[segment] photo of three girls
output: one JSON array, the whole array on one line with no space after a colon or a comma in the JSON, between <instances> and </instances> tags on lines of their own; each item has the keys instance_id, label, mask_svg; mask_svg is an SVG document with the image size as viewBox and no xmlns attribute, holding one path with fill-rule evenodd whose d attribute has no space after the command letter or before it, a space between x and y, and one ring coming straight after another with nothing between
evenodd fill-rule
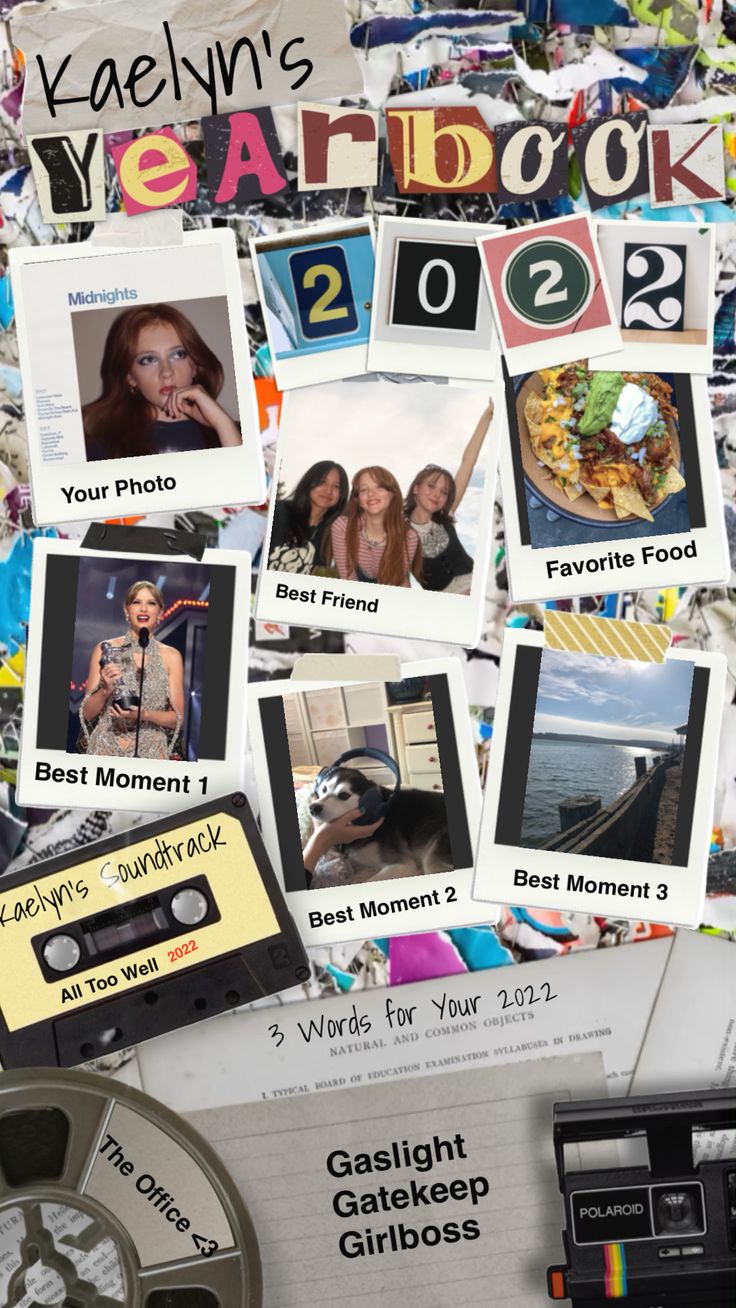
<instances>
[{"instance_id":1,"label":"photo of three girls","mask_svg":"<svg viewBox=\"0 0 736 1308\"><path fill-rule=\"evenodd\" d=\"M431 462L418 471L403 494L397 478L385 466L365 464L350 479L341 463L321 459L306 470L291 493L277 498L274 509L268 564L270 570L327 576L400 587L418 585L428 591L470 594L474 561L461 542L455 523L456 515L468 487L493 416L493 401L488 401L455 471Z\"/></svg>"}]
</instances>

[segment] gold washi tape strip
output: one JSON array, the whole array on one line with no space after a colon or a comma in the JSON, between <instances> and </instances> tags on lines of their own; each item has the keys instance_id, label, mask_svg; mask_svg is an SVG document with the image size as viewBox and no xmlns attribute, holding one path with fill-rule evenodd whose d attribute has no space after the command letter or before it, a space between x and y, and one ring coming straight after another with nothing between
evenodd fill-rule
<instances>
[{"instance_id":1,"label":"gold washi tape strip","mask_svg":"<svg viewBox=\"0 0 736 1308\"><path fill-rule=\"evenodd\" d=\"M646 662L663 663L673 635L667 626L583 615L548 609L545 613L545 642L548 647L564 651L603 655Z\"/></svg>"}]
</instances>

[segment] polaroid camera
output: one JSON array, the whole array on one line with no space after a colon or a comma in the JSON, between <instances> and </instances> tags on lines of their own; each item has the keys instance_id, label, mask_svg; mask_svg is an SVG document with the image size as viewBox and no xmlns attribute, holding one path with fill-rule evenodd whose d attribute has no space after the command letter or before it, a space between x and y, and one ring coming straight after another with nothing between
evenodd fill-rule
<instances>
[{"instance_id":1,"label":"polaroid camera","mask_svg":"<svg viewBox=\"0 0 736 1308\"><path fill-rule=\"evenodd\" d=\"M647 1097L557 1104L554 1108L554 1141L560 1188L564 1197L567 1228L563 1235L567 1264L548 1268L548 1292L553 1300L569 1299L580 1308L609 1308L613 1299L643 1308L712 1308L733 1308L736 1301L736 1154L722 1148L722 1139L707 1140L701 1133L736 1131L736 1090L719 1090ZM585 1142L636 1137L646 1137L650 1161L646 1164L595 1170L566 1170L565 1147ZM700 1136L704 1161L694 1161L694 1144Z\"/></svg>"}]
</instances>

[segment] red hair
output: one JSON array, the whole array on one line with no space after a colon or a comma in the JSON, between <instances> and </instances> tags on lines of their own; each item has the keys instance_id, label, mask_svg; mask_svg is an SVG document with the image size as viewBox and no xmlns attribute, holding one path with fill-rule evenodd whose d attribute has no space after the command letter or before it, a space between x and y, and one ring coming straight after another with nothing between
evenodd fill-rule
<instances>
[{"instance_id":1,"label":"red hair","mask_svg":"<svg viewBox=\"0 0 736 1308\"><path fill-rule=\"evenodd\" d=\"M393 474L381 466L369 466L361 469L354 475L347 507L347 523L345 537L348 560L352 571L357 573L359 541L358 541L360 509L358 491L360 479L367 474L382 488L390 492L392 499L385 516L386 544L383 551L376 580L382 585L403 586L408 566L407 542L409 527L403 512L403 499L401 490ZM418 579L421 575L421 545L418 540L411 570Z\"/></svg>"},{"instance_id":2,"label":"red hair","mask_svg":"<svg viewBox=\"0 0 736 1308\"><path fill-rule=\"evenodd\" d=\"M189 319L174 306L163 303L154 303L124 310L116 316L108 332L100 370L102 393L97 399L83 408L84 439L112 458L153 453L150 436L155 417L152 407L139 391L131 391L127 378L136 354L140 330L157 323L166 323L174 329L196 368L195 379L212 398L216 398L223 385L224 375L220 362L203 340Z\"/></svg>"}]
</instances>

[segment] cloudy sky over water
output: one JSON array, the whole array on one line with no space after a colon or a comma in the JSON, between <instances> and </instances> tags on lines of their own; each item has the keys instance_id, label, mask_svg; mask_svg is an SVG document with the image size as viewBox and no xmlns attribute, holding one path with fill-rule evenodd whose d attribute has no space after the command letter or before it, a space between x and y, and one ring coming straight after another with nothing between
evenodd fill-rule
<instances>
[{"instance_id":1,"label":"cloudy sky over water","mask_svg":"<svg viewBox=\"0 0 736 1308\"><path fill-rule=\"evenodd\" d=\"M688 720L693 674L692 664L683 661L657 664L545 649L542 654L534 727L534 733L553 732L631 741L655 741L667 745L675 743L674 729Z\"/></svg>"}]
</instances>

